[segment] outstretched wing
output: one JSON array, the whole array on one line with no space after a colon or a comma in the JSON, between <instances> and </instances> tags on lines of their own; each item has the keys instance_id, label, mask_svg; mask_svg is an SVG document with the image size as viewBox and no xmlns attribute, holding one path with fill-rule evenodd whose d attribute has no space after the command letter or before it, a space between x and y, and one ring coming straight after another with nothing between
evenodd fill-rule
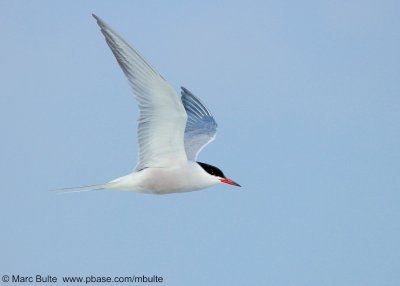
<instances>
[{"instance_id":1,"label":"outstretched wing","mask_svg":"<svg viewBox=\"0 0 400 286\"><path fill-rule=\"evenodd\" d=\"M102 32L117 61L128 79L129 82L139 103L140 114L138 124L139 161L135 169L140 170L149 167L167 167L178 162L187 160L184 144L184 133L187 116L184 108L176 93L173 89L151 65L149 65L143 57L96 15L93 15L101 29Z\"/></svg>"},{"instance_id":2,"label":"outstretched wing","mask_svg":"<svg viewBox=\"0 0 400 286\"><path fill-rule=\"evenodd\" d=\"M185 109L188 116L186 126L184 137L184 143L187 156L188 160L195 161L200 151L209 143L215 139L217 128L217 124L209 110L205 107L199 99L193 95L190 91L183 87L182 88L181 95L181 99Z\"/></svg>"}]
</instances>

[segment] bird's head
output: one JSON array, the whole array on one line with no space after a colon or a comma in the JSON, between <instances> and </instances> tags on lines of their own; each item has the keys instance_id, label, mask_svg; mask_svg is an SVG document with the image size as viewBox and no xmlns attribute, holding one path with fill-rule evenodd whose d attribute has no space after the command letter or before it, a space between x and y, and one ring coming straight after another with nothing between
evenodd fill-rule
<instances>
[{"instance_id":1,"label":"bird's head","mask_svg":"<svg viewBox=\"0 0 400 286\"><path fill-rule=\"evenodd\" d=\"M204 163L200 162L197 162L208 174L216 178L219 182L236 186L241 187L239 184L228 178L226 178L222 171L218 168L214 166Z\"/></svg>"}]
</instances>

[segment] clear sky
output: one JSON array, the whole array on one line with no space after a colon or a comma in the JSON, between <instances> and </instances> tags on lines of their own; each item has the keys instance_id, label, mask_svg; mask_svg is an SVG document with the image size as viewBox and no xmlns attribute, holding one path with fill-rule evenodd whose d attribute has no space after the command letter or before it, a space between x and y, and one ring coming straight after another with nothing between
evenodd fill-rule
<instances>
[{"instance_id":1,"label":"clear sky","mask_svg":"<svg viewBox=\"0 0 400 286\"><path fill-rule=\"evenodd\" d=\"M165 281L162 285L352 285L398 285L400 278L400 150L400 55L400 2L387 0L289 1L95 1L10 1L0 1L0 133L0 168L1 180L0 203L0 275L94 275L98 276L161 275ZM48 190L103 182L128 173L135 167L137 154L136 131L137 106L126 80L90 13L101 17L141 52L176 89L183 85L202 99L213 113L219 125L218 138L201 153L199 160L215 165L244 187L217 186L200 192L160 196L110 191L89 192L70 195L56 195Z\"/></svg>"}]
</instances>

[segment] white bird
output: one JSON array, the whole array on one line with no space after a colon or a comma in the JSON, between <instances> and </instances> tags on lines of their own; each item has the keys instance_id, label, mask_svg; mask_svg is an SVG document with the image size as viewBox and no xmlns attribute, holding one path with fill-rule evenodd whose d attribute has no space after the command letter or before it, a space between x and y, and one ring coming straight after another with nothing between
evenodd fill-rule
<instances>
[{"instance_id":1,"label":"white bird","mask_svg":"<svg viewBox=\"0 0 400 286\"><path fill-rule=\"evenodd\" d=\"M140 115L138 121L139 160L135 170L131 173L106 183L75 188L63 189L65 191L84 191L102 189L113 189L154 194L164 194L193 191L203 189L220 183L241 186L225 176L221 170L214 166L196 161L199 152L215 138L217 125L210 111L190 91L183 87L180 99L170 85L144 58L101 19L93 14L104 36L116 59L126 76L139 104Z\"/></svg>"}]
</instances>

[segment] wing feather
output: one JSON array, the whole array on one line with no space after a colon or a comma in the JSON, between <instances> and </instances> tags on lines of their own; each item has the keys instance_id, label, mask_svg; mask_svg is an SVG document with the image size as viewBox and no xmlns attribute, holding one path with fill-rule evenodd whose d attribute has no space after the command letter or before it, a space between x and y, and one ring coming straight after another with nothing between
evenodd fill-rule
<instances>
[{"instance_id":1,"label":"wing feather","mask_svg":"<svg viewBox=\"0 0 400 286\"><path fill-rule=\"evenodd\" d=\"M176 93L169 84L142 56L114 31L101 19L95 15L93 15L101 29L107 43L114 55L119 65L126 76L139 104L138 134L139 158L136 169L139 170L149 167L167 167L178 162L187 160L184 144L184 133L187 116L184 108Z\"/></svg>"},{"instance_id":2,"label":"wing feather","mask_svg":"<svg viewBox=\"0 0 400 286\"><path fill-rule=\"evenodd\" d=\"M184 141L186 153L189 160L195 161L200 151L208 144L215 139L217 128L217 124L214 119L211 113L198 98L193 95L190 91L183 87L182 88L181 95L181 99L185 109L188 117L187 120L184 137Z\"/></svg>"}]
</instances>

